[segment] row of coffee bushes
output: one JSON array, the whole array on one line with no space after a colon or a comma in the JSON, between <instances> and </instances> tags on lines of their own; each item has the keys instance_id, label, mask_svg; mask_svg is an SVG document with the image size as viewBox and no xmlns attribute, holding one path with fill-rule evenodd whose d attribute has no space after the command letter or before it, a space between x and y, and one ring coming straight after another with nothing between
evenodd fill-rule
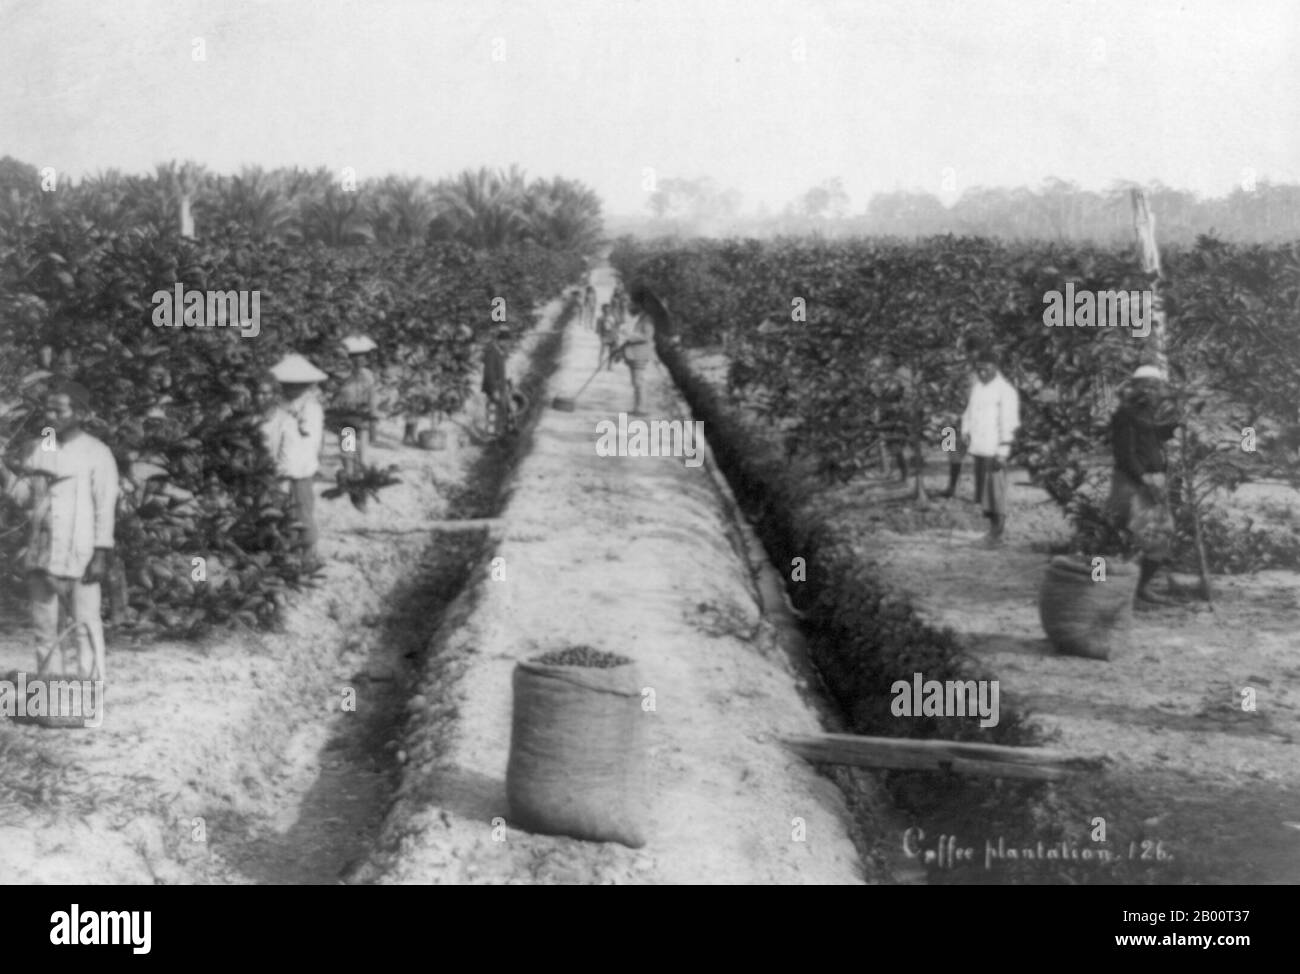
<instances>
[{"instance_id":1,"label":"row of coffee bushes","mask_svg":"<svg viewBox=\"0 0 1300 974\"><path fill-rule=\"evenodd\" d=\"M1002 352L1004 371L1021 392L1023 424L1012 461L1023 464L1079 528L1079 544L1093 553L1112 553L1120 543L1102 512L1109 471L1107 429L1120 384L1153 353L1149 334L1137 323L1122 327L1047 327L1047 296L1145 290L1149 285L1129 251L1086 246L943 237L919 241L869 240L686 241L620 242L610 258L625 276L651 284L669 303L686 346L720 348L728 360L728 391L758 413L789 454L805 452L827 480L848 480L874 461L873 442L892 439L922 456L937 449L964 406L967 349L975 342L990 343ZM1294 340L1295 295L1300 291L1300 244L1240 246L1203 238L1193 248L1166 253L1165 297L1171 317L1169 352L1183 422L1175 470L1181 480L1177 558L1185 571L1196 565L1193 512L1200 518L1212 572L1300 566L1300 534L1252 525L1234 517L1231 491L1250 480L1279 479L1300 486L1300 402L1289 392L1300 366L1300 343Z\"/></svg>"},{"instance_id":2,"label":"row of coffee bushes","mask_svg":"<svg viewBox=\"0 0 1300 974\"><path fill-rule=\"evenodd\" d=\"M113 449L124 477L116 549L126 573L126 604L119 621L138 633L196 634L211 623L268 624L275 619L286 590L305 581L260 436L269 366L288 351L304 354L325 370L339 376L347 366L339 340L350 332L366 332L379 343L377 364L385 377L387 413L455 411L472 389L483 346L502 322L518 337L534 325L537 306L581 276L583 258L529 244L485 253L446 243L396 249L293 246L252 238L233 229L218 239L194 240L151 229L107 230L70 208L32 207L0 226L0 381L0 439L11 460L40 429L40 392L54 375L67 375L87 385L96 405L92 431ZM23 512L8 506L0 514L0 553L8 593L21 589L18 567L26 535ZM221 324L207 318L209 294L239 294L244 321ZM176 292L199 297L187 321L184 302L168 319L164 306Z\"/></svg>"},{"instance_id":3,"label":"row of coffee bushes","mask_svg":"<svg viewBox=\"0 0 1300 974\"><path fill-rule=\"evenodd\" d=\"M750 513L771 560L779 566L791 566L800 558L807 576L797 580L787 570L787 589L802 617L813 661L855 732L884 736L965 739L1011 744L1027 742L1029 736L1019 717L1003 712L997 726L981 730L977 721L955 721L923 716L900 718L891 713L892 683L921 671L927 680L983 679L990 676L962 648L954 633L926 625L902 593L892 590L873 566L859 558L844 540L843 533L808 504L807 485L789 473L778 452L743 421L722 393L690 370L686 354L674 343L659 341L659 355L688 401L695 418L706 423L711 451L744 509Z\"/></svg>"},{"instance_id":4,"label":"row of coffee bushes","mask_svg":"<svg viewBox=\"0 0 1300 974\"><path fill-rule=\"evenodd\" d=\"M880 568L861 558L843 540L843 529L819 514L808 498L807 485L796 479L762 431L748 425L724 391L690 370L686 351L672 342L657 342L659 353L697 418L707 423L710 449L777 566L791 566L796 557L806 565L806 580L787 580L787 589L801 614L812 660L852 733L872 736L971 741L1024 747L1046 743L1028 718L1000 699L998 725L981 729L978 720L895 715L892 710L894 680L911 682L916 672L928 680L986 680L996 676L966 654L953 631L931 627L920 618L904 594L892 589ZM858 806L863 835L895 851L901 838L914 850L933 849L940 835L1011 837L1018 847L1086 849L1096 836L1088 831L1098 814L1113 822L1109 848L1122 849L1132 840L1146 848L1142 833L1130 824L1142 799L1111 781L1093 777L1051 784L923 771L889 771L880 777L899 816L917 829L906 837L882 834L870 801ZM997 860L996 871L927 864L927 882L938 884L1145 884L1186 882L1188 865L1136 861L1118 854L1103 863L1062 857L1055 862Z\"/></svg>"}]
</instances>

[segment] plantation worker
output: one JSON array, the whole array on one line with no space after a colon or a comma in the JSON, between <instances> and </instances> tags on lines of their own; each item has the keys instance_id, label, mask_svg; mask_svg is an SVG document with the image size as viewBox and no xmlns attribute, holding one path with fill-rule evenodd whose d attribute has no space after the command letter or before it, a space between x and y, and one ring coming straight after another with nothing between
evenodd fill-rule
<instances>
[{"instance_id":1,"label":"plantation worker","mask_svg":"<svg viewBox=\"0 0 1300 974\"><path fill-rule=\"evenodd\" d=\"M606 304L606 311L602 319L601 341L602 345L601 354L606 365L606 371L612 370L617 350L621 342L621 336L620 332L621 324L617 310Z\"/></svg>"},{"instance_id":2,"label":"plantation worker","mask_svg":"<svg viewBox=\"0 0 1300 974\"><path fill-rule=\"evenodd\" d=\"M373 436L377 415L378 383L373 373L366 365L369 356L377 347L375 342L367 336L353 335L345 338L342 343L349 357L350 373L334 397L332 415L333 423L339 436L340 453L345 477L360 476L365 467L366 450ZM344 434L347 429L353 430L349 437Z\"/></svg>"},{"instance_id":3,"label":"plantation worker","mask_svg":"<svg viewBox=\"0 0 1300 974\"><path fill-rule=\"evenodd\" d=\"M959 483L966 453L965 437L958 436L953 450L948 452L949 468L949 480L947 488L939 496L950 499L954 497ZM967 391L966 398L969 402L970 394L978 380L975 373L973 359L974 349L967 349ZM981 504L980 484L977 478L975 504ZM953 417L960 426L960 416Z\"/></svg>"},{"instance_id":4,"label":"plantation worker","mask_svg":"<svg viewBox=\"0 0 1300 974\"><path fill-rule=\"evenodd\" d=\"M911 378L910 370L900 364L893 354L887 353L878 361L881 372L879 391L879 427L881 439L894 463L900 482L906 482L908 478L908 467L907 454L910 438L909 432L911 403L909 393Z\"/></svg>"},{"instance_id":5,"label":"plantation worker","mask_svg":"<svg viewBox=\"0 0 1300 974\"><path fill-rule=\"evenodd\" d=\"M630 295L630 308L634 317L621 344L613 354L623 359L629 367L634 394L634 403L631 415L642 416L644 374L652 356L656 312L663 306L648 288L638 286Z\"/></svg>"},{"instance_id":6,"label":"plantation worker","mask_svg":"<svg viewBox=\"0 0 1300 974\"><path fill-rule=\"evenodd\" d=\"M1002 545L1007 513L1007 485L1006 468L1015 434L1020 425L1018 393L999 372L997 353L987 345L978 350L974 357L976 380L972 385L966 408L961 420L963 441L967 451L974 459L976 491L990 528L984 540L986 547L998 547Z\"/></svg>"},{"instance_id":7,"label":"plantation worker","mask_svg":"<svg viewBox=\"0 0 1300 974\"><path fill-rule=\"evenodd\" d=\"M106 668L100 581L106 577L114 541L115 511L119 488L117 464L108 446L82 428L91 411L90 395L82 384L62 379L46 394L44 431L25 454L16 477L0 465L0 484L18 505L31 509L30 531L22 568L26 571L31 618L37 640L38 670L41 657L50 654L60 633L60 602L77 629L79 675L105 680Z\"/></svg>"},{"instance_id":8,"label":"plantation worker","mask_svg":"<svg viewBox=\"0 0 1300 974\"><path fill-rule=\"evenodd\" d=\"M1153 592L1151 586L1155 575L1170 557L1174 529L1165 476L1167 463L1164 445L1173 435L1178 425L1163 373L1155 366L1143 365L1135 371L1111 420L1110 429L1114 468L1108 506L1115 525L1141 553L1136 602L1140 605L1167 605L1170 600Z\"/></svg>"},{"instance_id":9,"label":"plantation worker","mask_svg":"<svg viewBox=\"0 0 1300 974\"><path fill-rule=\"evenodd\" d=\"M608 314L609 304L602 304L597 314L596 325L596 333L599 341L598 352L598 367L604 363L605 357L605 336L607 331L608 321Z\"/></svg>"},{"instance_id":10,"label":"plantation worker","mask_svg":"<svg viewBox=\"0 0 1300 974\"><path fill-rule=\"evenodd\" d=\"M494 333L493 339L487 346L484 353L484 370L481 388L487 397L487 403L496 436L502 436L512 428L513 390L506 371L506 346L511 334L509 327L501 326Z\"/></svg>"},{"instance_id":11,"label":"plantation worker","mask_svg":"<svg viewBox=\"0 0 1300 974\"><path fill-rule=\"evenodd\" d=\"M272 368L271 373L280 386L280 396L263 428L266 444L286 493L287 513L300 524L301 534L300 545L308 571L320 566L316 550L318 531L314 515L315 499L313 479L319 468L319 456L323 444L324 418L323 409L314 388L328 376L301 355L287 354Z\"/></svg>"}]
</instances>

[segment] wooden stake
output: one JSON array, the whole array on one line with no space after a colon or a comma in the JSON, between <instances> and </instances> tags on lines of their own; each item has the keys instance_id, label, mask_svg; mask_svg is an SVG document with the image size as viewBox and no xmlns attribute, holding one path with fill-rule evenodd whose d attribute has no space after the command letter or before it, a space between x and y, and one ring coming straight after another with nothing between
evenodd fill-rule
<instances>
[{"instance_id":1,"label":"wooden stake","mask_svg":"<svg viewBox=\"0 0 1300 974\"><path fill-rule=\"evenodd\" d=\"M1059 780L1074 774L1101 769L1101 758L1072 755L1065 752L965 742L871 737L845 734L821 734L783 738L783 742L793 751L811 762L895 769L924 770L950 770L957 773L997 777L1043 780Z\"/></svg>"},{"instance_id":2,"label":"wooden stake","mask_svg":"<svg viewBox=\"0 0 1300 974\"><path fill-rule=\"evenodd\" d=\"M1155 364L1164 374L1168 375L1166 333L1166 318L1162 299L1160 295L1159 284L1162 274L1159 252L1155 236L1155 218L1148 205L1144 192L1136 188L1131 191L1135 230L1138 240L1142 268L1150 277L1148 286L1152 293L1152 310L1153 318L1150 337L1153 343Z\"/></svg>"},{"instance_id":3,"label":"wooden stake","mask_svg":"<svg viewBox=\"0 0 1300 974\"><path fill-rule=\"evenodd\" d=\"M1138 239L1142 268L1151 277L1148 286L1152 293L1152 320L1150 337L1153 341L1155 364L1165 375L1169 376L1166 336L1167 320L1159 287L1162 274L1159 251L1155 236L1155 218L1148 205L1143 191L1135 188L1131 193L1134 215L1134 225ZM1194 494L1194 481L1188 457L1188 430L1183 423L1180 434L1180 464L1193 523L1195 548L1197 553L1201 596L1214 612L1214 607L1198 506Z\"/></svg>"}]
</instances>

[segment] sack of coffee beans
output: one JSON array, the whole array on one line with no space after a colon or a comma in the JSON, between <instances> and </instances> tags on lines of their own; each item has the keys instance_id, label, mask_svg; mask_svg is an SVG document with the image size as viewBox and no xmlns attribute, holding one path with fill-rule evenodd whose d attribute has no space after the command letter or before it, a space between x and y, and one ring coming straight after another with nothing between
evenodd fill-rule
<instances>
[{"instance_id":1,"label":"sack of coffee beans","mask_svg":"<svg viewBox=\"0 0 1300 974\"><path fill-rule=\"evenodd\" d=\"M615 841L636 849L646 842L647 797L646 778L646 715L641 708L641 683L636 666L629 659L581 645L518 663L513 676L514 703L507 786L512 823L529 831L595 841Z\"/></svg>"}]
</instances>

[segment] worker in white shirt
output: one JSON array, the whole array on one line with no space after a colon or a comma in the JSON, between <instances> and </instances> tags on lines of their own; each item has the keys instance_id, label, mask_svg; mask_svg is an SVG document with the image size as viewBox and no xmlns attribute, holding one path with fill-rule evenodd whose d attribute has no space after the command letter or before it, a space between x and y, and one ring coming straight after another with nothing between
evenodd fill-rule
<instances>
[{"instance_id":1,"label":"worker in white shirt","mask_svg":"<svg viewBox=\"0 0 1300 974\"><path fill-rule=\"evenodd\" d=\"M315 504L314 477L319 468L319 458L323 442L324 411L315 391L315 385L328 377L301 355L288 354L270 370L272 375L280 385L280 397L263 427L267 448L273 459L287 495L287 513L299 523L305 566L309 572L320 566L316 548L318 533L314 515Z\"/></svg>"},{"instance_id":2,"label":"worker in white shirt","mask_svg":"<svg viewBox=\"0 0 1300 974\"><path fill-rule=\"evenodd\" d=\"M974 358L976 376L962 420L962 437L968 453L973 457L977 496L990 523L984 542L987 547L998 547L1002 545L1007 511L1007 487L1006 468L1015 434L1020 426L1018 393L999 372L996 352L986 346L977 351Z\"/></svg>"},{"instance_id":3,"label":"worker in white shirt","mask_svg":"<svg viewBox=\"0 0 1300 974\"><path fill-rule=\"evenodd\" d=\"M43 657L48 665L60 633L60 601L77 630L79 676L105 680L106 668L100 582L106 575L114 539L115 509L119 488L117 464L107 445L81 428L91 409L89 392L79 383L63 380L46 394L45 425L41 435L24 456L16 476L0 466L0 483L20 506L31 508L30 530L23 567L27 574L31 619L37 638L38 673Z\"/></svg>"}]
</instances>

